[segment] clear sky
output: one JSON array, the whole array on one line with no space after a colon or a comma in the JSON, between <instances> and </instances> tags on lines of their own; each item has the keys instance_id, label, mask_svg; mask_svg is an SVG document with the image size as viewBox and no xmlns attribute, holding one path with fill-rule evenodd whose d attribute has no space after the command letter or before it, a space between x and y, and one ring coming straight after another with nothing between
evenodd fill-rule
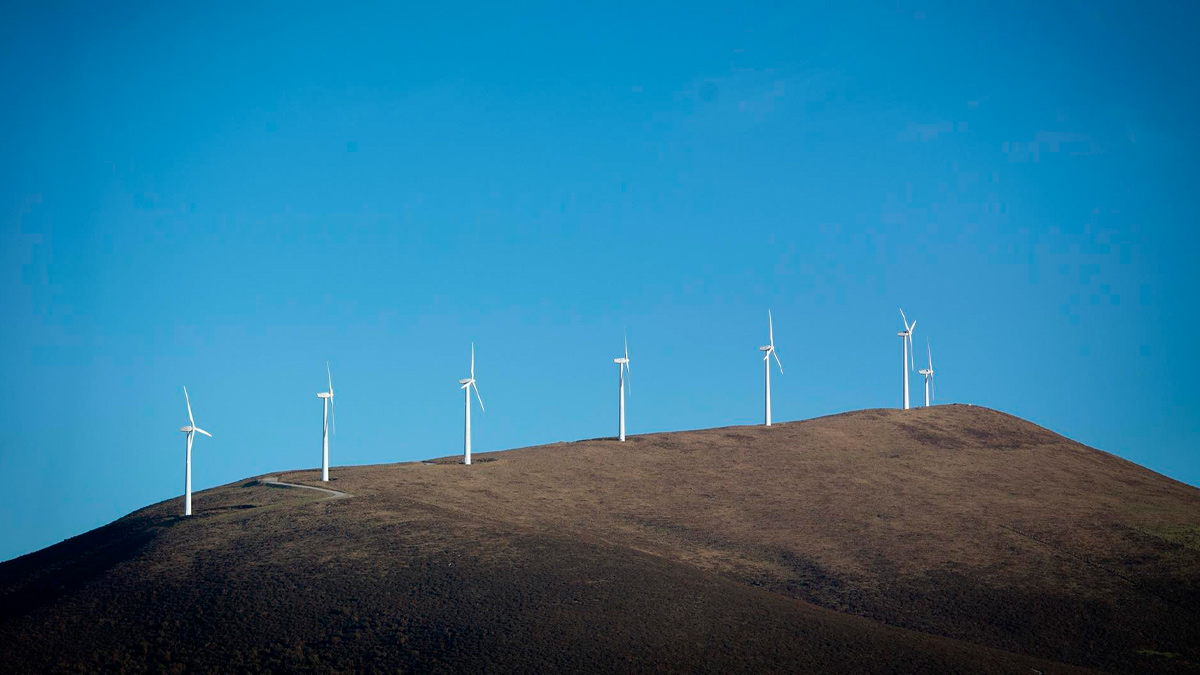
<instances>
[{"instance_id":1,"label":"clear sky","mask_svg":"<svg viewBox=\"0 0 1200 675\"><path fill-rule=\"evenodd\" d=\"M0 10L0 363L6 395L0 411L0 560L32 551L182 492L186 412L181 386L188 385L198 423L215 435L195 441L196 490L272 471L319 466L325 360L332 361L338 416L331 463L343 465L408 461L462 452L462 392L473 339L486 414L473 414L476 452L616 434L616 357L627 328L632 358L629 433L757 423L763 414L761 353L769 307L785 372L772 378L776 421L900 404L900 306L916 321L917 350L932 342L939 402L967 402L1001 409L1194 485L1200 484L1197 322L1197 6L1192 3L992 3L891 2L677 7L530 5L415 3L330 9L330 3L5 3Z\"/></svg>"}]
</instances>

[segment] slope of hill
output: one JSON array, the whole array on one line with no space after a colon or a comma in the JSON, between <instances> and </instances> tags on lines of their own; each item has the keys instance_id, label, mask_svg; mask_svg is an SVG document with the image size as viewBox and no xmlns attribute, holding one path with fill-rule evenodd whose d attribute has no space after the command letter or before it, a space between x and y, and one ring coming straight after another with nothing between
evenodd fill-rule
<instances>
[{"instance_id":1,"label":"slope of hill","mask_svg":"<svg viewBox=\"0 0 1200 675\"><path fill-rule=\"evenodd\" d=\"M329 485L353 496L342 498L250 480L196 494L196 517L181 519L176 498L46 549L0 565L0 640L9 647L0 667L4 672L505 671L514 670L864 672L1200 672L1200 491L1003 413L964 405L926 409L861 411L772 427L740 427L574 442L479 455L471 468L452 458L420 463L337 468ZM316 471L282 473L283 481L317 485Z\"/></svg>"}]
</instances>

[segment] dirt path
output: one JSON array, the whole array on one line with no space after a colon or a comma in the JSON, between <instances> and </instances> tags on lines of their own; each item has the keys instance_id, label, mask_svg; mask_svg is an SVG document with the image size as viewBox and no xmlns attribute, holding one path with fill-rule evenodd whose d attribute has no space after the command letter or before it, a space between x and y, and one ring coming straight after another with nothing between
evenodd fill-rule
<instances>
[{"instance_id":1,"label":"dirt path","mask_svg":"<svg viewBox=\"0 0 1200 675\"><path fill-rule=\"evenodd\" d=\"M261 483L292 488L297 488L313 490L326 493L331 496L326 499L337 499L350 497L354 496L348 493L330 489L299 484L288 483L280 481L278 476L262 478Z\"/></svg>"}]
</instances>

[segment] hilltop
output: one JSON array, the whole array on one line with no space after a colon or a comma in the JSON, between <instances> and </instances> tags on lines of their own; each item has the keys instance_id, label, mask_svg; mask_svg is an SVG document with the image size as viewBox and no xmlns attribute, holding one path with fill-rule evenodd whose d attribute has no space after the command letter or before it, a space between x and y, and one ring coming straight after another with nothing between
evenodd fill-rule
<instances>
[{"instance_id":1,"label":"hilltop","mask_svg":"<svg viewBox=\"0 0 1200 675\"><path fill-rule=\"evenodd\" d=\"M0 667L3 672L507 671L511 670L865 672L1200 672L1200 491L1012 416L969 405L907 410L867 410L767 427L734 427L563 443L478 455L471 467L452 457L427 462L335 468L328 486L350 497L272 485L264 475L195 494L193 518L180 518L177 497L56 545L0 565L0 641L9 646ZM285 482L321 486L316 470L273 473Z\"/></svg>"}]
</instances>

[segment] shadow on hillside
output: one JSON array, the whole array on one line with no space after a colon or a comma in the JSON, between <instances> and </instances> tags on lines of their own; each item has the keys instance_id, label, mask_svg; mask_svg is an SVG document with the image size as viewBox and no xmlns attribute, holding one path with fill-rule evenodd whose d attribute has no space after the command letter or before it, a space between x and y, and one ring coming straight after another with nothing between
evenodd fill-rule
<instances>
[{"instance_id":1,"label":"shadow on hillside","mask_svg":"<svg viewBox=\"0 0 1200 675\"><path fill-rule=\"evenodd\" d=\"M160 516L120 520L39 551L0 564L0 622L23 615L55 600L119 564L134 557L164 529L181 520L182 516Z\"/></svg>"}]
</instances>

